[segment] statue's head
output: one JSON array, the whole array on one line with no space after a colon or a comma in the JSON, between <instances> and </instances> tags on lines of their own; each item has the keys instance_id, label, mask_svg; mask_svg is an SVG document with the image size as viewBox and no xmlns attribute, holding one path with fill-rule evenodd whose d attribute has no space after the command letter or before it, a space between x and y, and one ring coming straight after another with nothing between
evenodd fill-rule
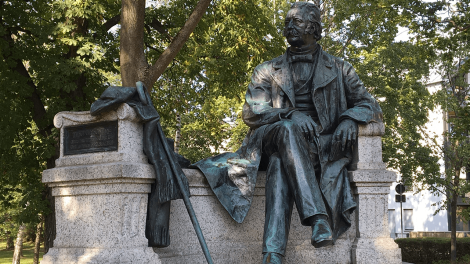
<instances>
[{"instance_id":1,"label":"statue's head","mask_svg":"<svg viewBox=\"0 0 470 264\"><path fill-rule=\"evenodd\" d=\"M284 35L291 46L300 47L309 45L321 39L322 28L321 25L321 13L319 8L315 4L306 2L295 2L291 7L286 16L285 23Z\"/></svg>"}]
</instances>

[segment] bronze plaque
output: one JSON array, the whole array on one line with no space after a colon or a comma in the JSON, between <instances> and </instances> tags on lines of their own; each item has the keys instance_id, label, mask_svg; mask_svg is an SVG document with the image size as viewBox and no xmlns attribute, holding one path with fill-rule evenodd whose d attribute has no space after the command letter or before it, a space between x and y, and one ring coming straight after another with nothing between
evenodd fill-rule
<instances>
[{"instance_id":1,"label":"bronze plaque","mask_svg":"<svg viewBox=\"0 0 470 264\"><path fill-rule=\"evenodd\" d=\"M118 149L118 120L112 121L101 122L83 125L64 127L64 155L71 155L89 153L97 152L114 151Z\"/></svg>"}]
</instances>

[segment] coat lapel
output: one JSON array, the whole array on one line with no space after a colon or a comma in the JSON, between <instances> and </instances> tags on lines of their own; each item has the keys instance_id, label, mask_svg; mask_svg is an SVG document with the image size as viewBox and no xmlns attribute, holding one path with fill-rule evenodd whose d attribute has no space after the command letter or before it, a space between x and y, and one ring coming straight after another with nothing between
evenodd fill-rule
<instances>
[{"instance_id":1,"label":"coat lapel","mask_svg":"<svg viewBox=\"0 0 470 264\"><path fill-rule=\"evenodd\" d=\"M331 61L330 57L320 49L317 59L318 59L318 63L316 64L316 68L314 73L313 84L313 93L317 89L321 87L324 87L332 81L337 77L337 74L335 70L334 72L333 65L333 61Z\"/></svg>"},{"instance_id":2,"label":"coat lapel","mask_svg":"<svg viewBox=\"0 0 470 264\"><path fill-rule=\"evenodd\" d=\"M292 106L295 106L295 98L293 86L292 75L289 65L287 58L286 52L283 56L273 64L274 71L272 74L272 76L275 81L279 86L284 93L286 94L290 101Z\"/></svg>"},{"instance_id":3,"label":"coat lapel","mask_svg":"<svg viewBox=\"0 0 470 264\"><path fill-rule=\"evenodd\" d=\"M272 77L289 99L292 105L295 106L295 96L293 86L292 74L290 70L289 64L287 60L287 52L273 64L274 71ZM317 58L318 62L315 69L313 83L313 92L319 88L324 87L332 81L337 77L337 73L333 68L333 62L326 53L325 54L322 49L318 53Z\"/></svg>"}]
</instances>

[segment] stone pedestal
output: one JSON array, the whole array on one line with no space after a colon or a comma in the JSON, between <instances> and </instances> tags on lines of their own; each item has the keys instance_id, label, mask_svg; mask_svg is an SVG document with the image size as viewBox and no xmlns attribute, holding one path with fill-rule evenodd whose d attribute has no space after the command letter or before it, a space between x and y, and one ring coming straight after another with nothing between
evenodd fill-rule
<instances>
[{"instance_id":1,"label":"stone pedestal","mask_svg":"<svg viewBox=\"0 0 470 264\"><path fill-rule=\"evenodd\" d=\"M396 179L395 172L387 171L385 165L382 160L381 136L385 133L385 129L382 123L373 123L366 126L360 126L357 145L352 164L350 166L349 176L354 190L358 207L355 212L357 221L356 226L357 234L351 250L352 263L401 264L401 250L391 237L389 237L388 224L388 195L390 191L390 186Z\"/></svg>"},{"instance_id":2,"label":"stone pedestal","mask_svg":"<svg viewBox=\"0 0 470 264\"><path fill-rule=\"evenodd\" d=\"M123 103L118 109L99 117L93 117L87 112L61 112L55 116L54 125L62 131L60 140L61 148L60 158L56 160L56 168L43 171L43 182L52 188L52 194L55 198L56 226L56 236L53 247L43 258L41 264L88 263L161 263L157 254L147 245L148 241L145 237L145 224L148 195L150 191L150 184L154 182L155 177L154 172L142 150L142 137L143 129L133 109ZM74 155L64 155L64 128L73 126L114 120L118 121L118 149L114 151L99 152Z\"/></svg>"},{"instance_id":3,"label":"stone pedestal","mask_svg":"<svg viewBox=\"0 0 470 264\"><path fill-rule=\"evenodd\" d=\"M189 181L191 192L191 200L214 262L215 263L246 264L262 264L262 245L265 210L265 202L264 189L266 176L264 172L259 172L252 205L250 210L242 225L235 222L218 201L201 172L199 170L185 169L184 171ZM351 249L356 233L354 216L352 216L353 226L337 240L335 245L316 249L312 246L310 240L312 229L301 225L299 216L294 206L285 263L297 264L304 263L335 263L342 264L351 263ZM155 249L164 264L178 264L182 263L201 264L206 264L202 251L182 200L172 201L170 225L171 244L168 248Z\"/></svg>"},{"instance_id":4,"label":"stone pedestal","mask_svg":"<svg viewBox=\"0 0 470 264\"><path fill-rule=\"evenodd\" d=\"M56 115L54 125L61 130L61 152L55 168L43 172L43 182L51 186L55 202L57 233L54 245L44 257L42 263L104 263L201 264L206 262L182 199L172 202L170 222L171 245L167 248L155 249L149 248L144 234L148 194L156 176L142 150L142 137L143 129L133 109L124 103L116 110L99 117L91 117L88 112L62 112ZM359 127L359 136L354 160L350 166L350 177L358 206L352 218L352 226L333 245L317 249L310 245L311 228L302 226L297 212L294 207L285 263L401 263L401 251L388 235L387 226L387 197L390 185L395 179L395 174L386 170L382 161L381 140L384 130L382 123ZM266 178L264 171L259 173L252 206L244 222L240 224L235 222L217 200L204 177L198 170L184 170L190 184L191 200L214 262L237 264L258 264L262 262L262 243L265 209L264 187ZM117 120L118 124L118 150L84 154L64 155L64 128L78 125Z\"/></svg>"}]
</instances>

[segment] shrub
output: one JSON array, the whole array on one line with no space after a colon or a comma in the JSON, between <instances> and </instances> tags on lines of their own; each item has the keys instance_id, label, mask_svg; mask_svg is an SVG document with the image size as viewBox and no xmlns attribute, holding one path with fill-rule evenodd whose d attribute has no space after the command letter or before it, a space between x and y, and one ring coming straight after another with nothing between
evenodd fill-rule
<instances>
[{"instance_id":1,"label":"shrub","mask_svg":"<svg viewBox=\"0 0 470 264\"><path fill-rule=\"evenodd\" d=\"M457 263L460 264L470 264L470 255L466 254L468 255L466 255L462 257L457 259ZM437 261L433 261L433 264L451 264L451 261L449 260L439 260Z\"/></svg>"},{"instance_id":2,"label":"shrub","mask_svg":"<svg viewBox=\"0 0 470 264\"><path fill-rule=\"evenodd\" d=\"M451 247L450 238L436 238L429 237L425 238L410 238L396 239L395 241L402 250L402 261L418 264L432 264L433 262L446 261L450 260L450 253ZM470 252L470 238L457 238L457 257L465 261L464 256ZM444 263L446 262L439 262Z\"/></svg>"}]
</instances>

